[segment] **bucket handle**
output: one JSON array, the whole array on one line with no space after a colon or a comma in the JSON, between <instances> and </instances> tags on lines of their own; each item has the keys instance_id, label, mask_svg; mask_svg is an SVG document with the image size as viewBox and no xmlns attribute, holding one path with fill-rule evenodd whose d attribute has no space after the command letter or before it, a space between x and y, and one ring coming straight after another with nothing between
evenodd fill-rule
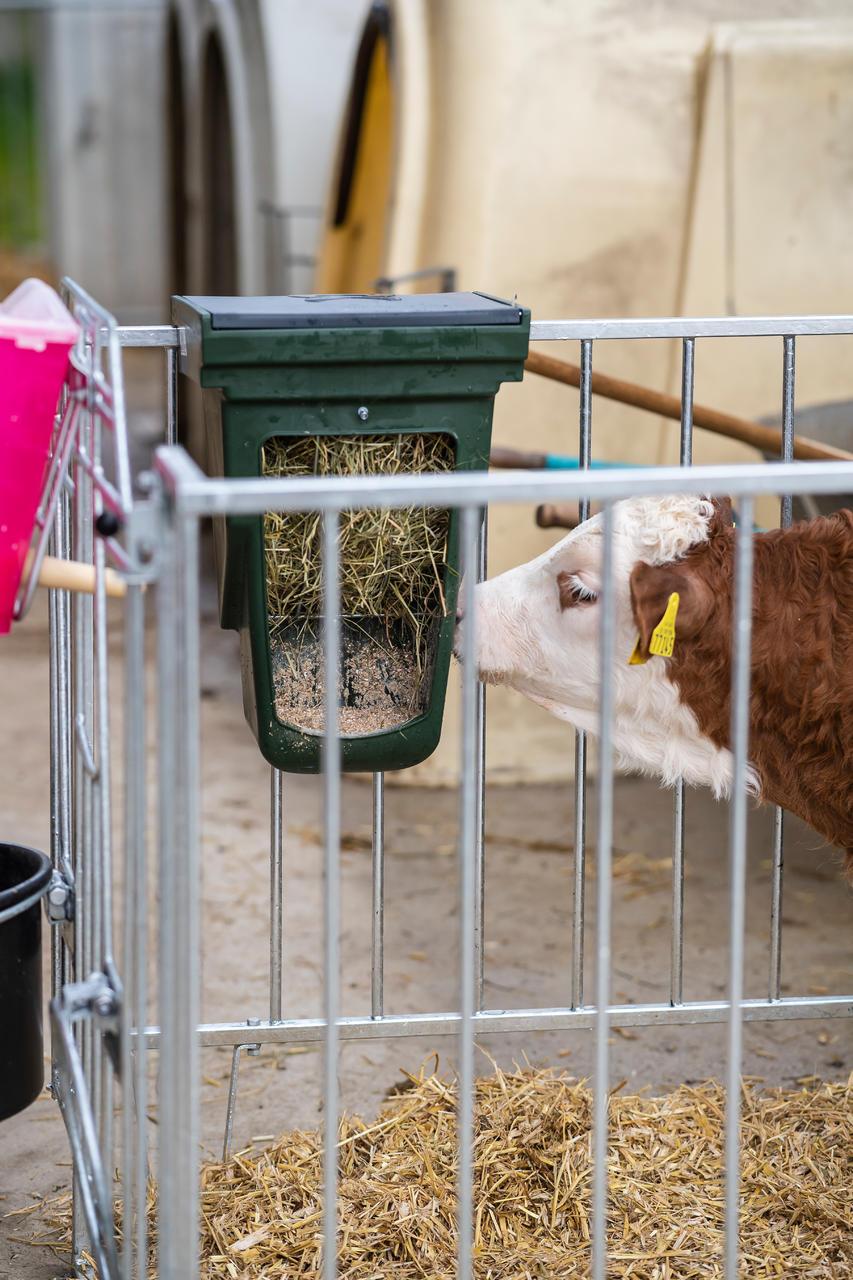
<instances>
[{"instance_id":1,"label":"bucket handle","mask_svg":"<svg viewBox=\"0 0 853 1280\"><path fill-rule=\"evenodd\" d=\"M51 885L49 880L43 887L20 901L0 911L0 925L25 912L38 903L46 894Z\"/></svg>"}]
</instances>

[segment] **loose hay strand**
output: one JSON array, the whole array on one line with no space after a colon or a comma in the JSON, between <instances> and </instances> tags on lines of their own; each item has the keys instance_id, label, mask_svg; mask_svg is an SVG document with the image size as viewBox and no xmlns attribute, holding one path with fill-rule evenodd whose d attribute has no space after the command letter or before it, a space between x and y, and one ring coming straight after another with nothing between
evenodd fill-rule
<instances>
[{"instance_id":1,"label":"loose hay strand","mask_svg":"<svg viewBox=\"0 0 853 1280\"><path fill-rule=\"evenodd\" d=\"M583 1082L547 1070L496 1071L477 1083L475 1133L475 1273L479 1280L513 1280L525 1276L575 1280L589 1274L590 1135L592 1095ZM725 1089L716 1080L680 1087L663 1098L614 1094L610 1101L608 1276L638 1280L701 1280L722 1277ZM853 1076L845 1083L810 1082L793 1091L762 1090L758 1081L744 1081L742 1104L741 1256L744 1274L760 1280L781 1276L804 1280L845 1280L853 1275ZM345 1114L339 1126L339 1273L344 1280L408 1280L455 1275L456 1088L452 1082L422 1072L388 1103L372 1126ZM209 1163L202 1169L202 1280L273 1280L319 1273L322 1267L322 1137L318 1131L288 1133L270 1147L240 1151L226 1163Z\"/></svg>"}]
</instances>

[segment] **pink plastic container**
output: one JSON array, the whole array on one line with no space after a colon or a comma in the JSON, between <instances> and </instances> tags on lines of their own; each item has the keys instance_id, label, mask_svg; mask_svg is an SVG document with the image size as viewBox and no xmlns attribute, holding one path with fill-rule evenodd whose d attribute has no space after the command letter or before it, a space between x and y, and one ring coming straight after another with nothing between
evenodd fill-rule
<instances>
[{"instance_id":1,"label":"pink plastic container","mask_svg":"<svg viewBox=\"0 0 853 1280\"><path fill-rule=\"evenodd\" d=\"M55 291L39 279L27 279L0 306L0 634L9 632L26 556L31 540L49 451L57 402L79 328Z\"/></svg>"}]
</instances>

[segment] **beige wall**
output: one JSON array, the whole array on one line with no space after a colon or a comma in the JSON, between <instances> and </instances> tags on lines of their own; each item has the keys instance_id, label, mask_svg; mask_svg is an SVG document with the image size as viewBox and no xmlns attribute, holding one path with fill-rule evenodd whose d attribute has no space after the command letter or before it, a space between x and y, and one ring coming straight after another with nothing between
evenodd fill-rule
<instances>
[{"instance_id":1,"label":"beige wall","mask_svg":"<svg viewBox=\"0 0 853 1280\"><path fill-rule=\"evenodd\" d=\"M851 311L853 256L847 251L853 195L848 143L853 134L853 26L844 20L850 4L751 0L748 24L737 0L554 3L548 0L397 0L397 176L387 254L389 275L433 265L456 265L459 285L517 298L539 319L600 316ZM780 411L781 341L705 342L697 351L696 399L747 416ZM571 730L500 689L489 694L489 764L495 776L567 776L571 769ZM503 388L498 398L493 439L501 444L575 453L578 394L528 376L523 385ZM641 463L678 461L678 428L636 411L595 400L593 410L593 449L596 456ZM600 343L594 350L595 368L672 392L679 388L680 344ZM799 341L797 404L853 396L853 361L845 357L842 340ZM531 510L494 509L491 516L490 573L540 552L556 535L535 529ZM456 760L452 691L447 733L440 752L418 772L422 781L453 776ZM697 432L696 461L738 461L755 455L741 446ZM547 344L547 352L577 361L577 345Z\"/></svg>"}]
</instances>

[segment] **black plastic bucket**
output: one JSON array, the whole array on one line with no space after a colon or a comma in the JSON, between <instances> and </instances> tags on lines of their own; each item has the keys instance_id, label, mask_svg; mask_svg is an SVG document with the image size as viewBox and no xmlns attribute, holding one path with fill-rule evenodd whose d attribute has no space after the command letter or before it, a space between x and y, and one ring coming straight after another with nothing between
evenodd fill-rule
<instances>
[{"instance_id":1,"label":"black plastic bucket","mask_svg":"<svg viewBox=\"0 0 853 1280\"><path fill-rule=\"evenodd\" d=\"M0 843L0 1121L24 1109L39 1095L44 1083L42 1005L41 902L53 873L50 861L42 852L22 846Z\"/></svg>"}]
</instances>

